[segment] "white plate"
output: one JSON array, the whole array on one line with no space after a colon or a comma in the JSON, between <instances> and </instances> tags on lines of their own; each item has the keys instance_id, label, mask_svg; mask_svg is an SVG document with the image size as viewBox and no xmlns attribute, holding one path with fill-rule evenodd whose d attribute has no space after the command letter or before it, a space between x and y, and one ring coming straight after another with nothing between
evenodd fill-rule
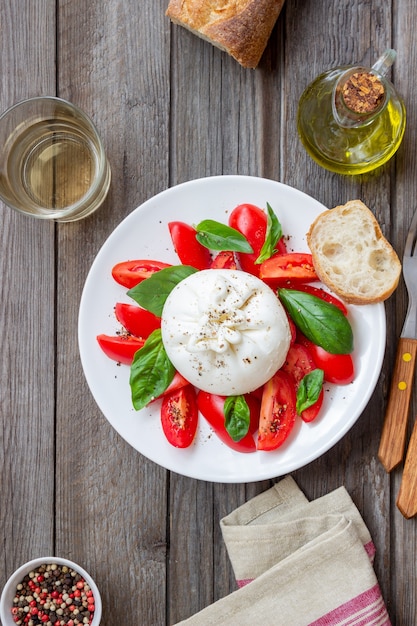
<instances>
[{"instance_id":1,"label":"white plate","mask_svg":"<svg viewBox=\"0 0 417 626\"><path fill-rule=\"evenodd\" d=\"M285 445L273 452L237 453L221 443L201 416L195 443L186 450L175 449L166 441L160 426L158 402L136 413L131 404L128 367L116 364L103 354L96 341L96 336L101 333L113 335L121 328L114 316L114 306L117 301L134 302L126 296L126 289L115 283L111 275L111 268L120 261L144 258L155 259L175 264L179 263L171 242L167 222L178 219L195 225L203 219L210 218L226 223L230 212L240 203L251 203L265 208L268 201L281 222L284 233L290 235L289 250L308 251L305 235L313 219L327 207L301 192L275 181L243 176L220 176L196 180L176 186L153 197L131 213L114 231L103 245L91 267L82 295L79 316L79 344L82 364L89 387L100 409L116 431L140 453L165 468L186 476L213 482L234 483L257 481L281 476L306 465L326 452L348 432L366 407L380 374L385 349L386 327L384 304L349 307L349 318L354 331L356 377L352 384L345 386L327 385L321 416L311 424L304 424L300 418Z\"/></svg>"}]
</instances>

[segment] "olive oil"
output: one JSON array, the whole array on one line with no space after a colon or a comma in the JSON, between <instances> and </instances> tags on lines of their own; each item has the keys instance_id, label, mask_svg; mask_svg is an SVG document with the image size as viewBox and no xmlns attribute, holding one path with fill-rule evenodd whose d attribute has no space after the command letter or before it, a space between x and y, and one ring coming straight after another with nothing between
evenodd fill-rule
<instances>
[{"instance_id":1,"label":"olive oil","mask_svg":"<svg viewBox=\"0 0 417 626\"><path fill-rule=\"evenodd\" d=\"M299 102L297 125L300 138L307 152L321 166L339 174L361 174L375 169L386 163L398 149L404 134L406 117L404 104L387 81L383 79L386 92L385 102L376 113L365 116L358 116L358 120L345 125L337 118L335 88L340 78L350 69L345 67L330 70L321 75L307 87Z\"/></svg>"}]
</instances>

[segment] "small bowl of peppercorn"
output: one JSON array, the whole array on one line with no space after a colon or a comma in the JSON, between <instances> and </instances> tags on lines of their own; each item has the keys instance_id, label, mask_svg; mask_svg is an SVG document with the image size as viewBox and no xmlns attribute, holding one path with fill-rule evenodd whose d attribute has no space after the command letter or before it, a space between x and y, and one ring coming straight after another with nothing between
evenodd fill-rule
<instances>
[{"instance_id":1,"label":"small bowl of peppercorn","mask_svg":"<svg viewBox=\"0 0 417 626\"><path fill-rule=\"evenodd\" d=\"M69 560L57 557L43 557L29 561L17 569L8 580L2 592L0 600L0 619L2 626L99 626L101 619L102 605L99 591L93 579L83 568Z\"/></svg>"}]
</instances>

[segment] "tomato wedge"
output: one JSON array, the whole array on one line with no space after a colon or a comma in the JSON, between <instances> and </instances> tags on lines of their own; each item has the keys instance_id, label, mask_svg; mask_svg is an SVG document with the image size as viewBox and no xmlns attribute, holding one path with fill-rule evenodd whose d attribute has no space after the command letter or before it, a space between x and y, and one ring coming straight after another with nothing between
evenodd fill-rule
<instances>
[{"instance_id":1,"label":"tomato wedge","mask_svg":"<svg viewBox=\"0 0 417 626\"><path fill-rule=\"evenodd\" d=\"M354 363L351 354L332 354L310 341L303 334L297 333L297 340L308 348L317 367L323 370L324 374L324 380L330 383L344 385L351 383L354 379L355 373Z\"/></svg>"},{"instance_id":2,"label":"tomato wedge","mask_svg":"<svg viewBox=\"0 0 417 626\"><path fill-rule=\"evenodd\" d=\"M136 352L143 347L145 340L129 335L123 335L111 336L103 334L97 335L97 340L104 353L111 359L130 366Z\"/></svg>"},{"instance_id":3,"label":"tomato wedge","mask_svg":"<svg viewBox=\"0 0 417 626\"><path fill-rule=\"evenodd\" d=\"M324 397L324 392L322 388L321 393L316 403L311 406L307 408L301 413L301 417L304 422L307 423L314 421L318 415L322 406Z\"/></svg>"},{"instance_id":4,"label":"tomato wedge","mask_svg":"<svg viewBox=\"0 0 417 626\"><path fill-rule=\"evenodd\" d=\"M185 222L175 221L168 224L171 237L175 250L182 264L186 265L202 270L210 268L212 259L209 250L196 239L196 230L190 225Z\"/></svg>"},{"instance_id":5,"label":"tomato wedge","mask_svg":"<svg viewBox=\"0 0 417 626\"><path fill-rule=\"evenodd\" d=\"M115 281L128 289L132 288L145 279L150 277L153 273L170 266L169 264L154 260L134 260L117 263L112 269L112 275Z\"/></svg>"},{"instance_id":6,"label":"tomato wedge","mask_svg":"<svg viewBox=\"0 0 417 626\"><path fill-rule=\"evenodd\" d=\"M317 368L316 364L309 349L305 346L298 343L295 343L290 346L284 365L282 366L282 370L288 373L292 378L295 384L297 390L300 383L304 376ZM322 388L320 394L316 402L302 412L300 416L306 422L311 422L316 418L320 411L323 401L324 393Z\"/></svg>"},{"instance_id":7,"label":"tomato wedge","mask_svg":"<svg viewBox=\"0 0 417 626\"><path fill-rule=\"evenodd\" d=\"M159 400L164 397L169 395L176 390L186 386L190 385L189 381L184 378L179 372L175 372L174 376L171 382L163 393L153 399L152 402Z\"/></svg>"},{"instance_id":8,"label":"tomato wedge","mask_svg":"<svg viewBox=\"0 0 417 626\"><path fill-rule=\"evenodd\" d=\"M188 385L190 385L189 381L188 381L178 372L176 372L171 382L167 388L161 395L164 396L168 395L172 392Z\"/></svg>"},{"instance_id":9,"label":"tomato wedge","mask_svg":"<svg viewBox=\"0 0 417 626\"><path fill-rule=\"evenodd\" d=\"M161 326L161 319L150 312L136 305L118 302L115 306L115 315L120 324L132 335L146 339L152 332Z\"/></svg>"},{"instance_id":10,"label":"tomato wedge","mask_svg":"<svg viewBox=\"0 0 417 626\"><path fill-rule=\"evenodd\" d=\"M236 260L234 254L234 252L230 251L220 251L213 259L210 266L210 269L232 269L237 270L237 265Z\"/></svg>"},{"instance_id":11,"label":"tomato wedge","mask_svg":"<svg viewBox=\"0 0 417 626\"><path fill-rule=\"evenodd\" d=\"M256 206L251 204L241 204L234 209L230 215L228 220L229 226L237 230L246 237L253 250L253 253L238 253L237 255L241 268L245 271L254 275L259 276L260 265L254 263L259 256L262 247L265 241L267 226L267 218L266 213Z\"/></svg>"},{"instance_id":12,"label":"tomato wedge","mask_svg":"<svg viewBox=\"0 0 417 626\"><path fill-rule=\"evenodd\" d=\"M258 450L268 451L275 450L283 444L290 434L294 426L296 417L296 393L294 383L286 372L279 370L264 386L261 408L257 446Z\"/></svg>"},{"instance_id":13,"label":"tomato wedge","mask_svg":"<svg viewBox=\"0 0 417 626\"><path fill-rule=\"evenodd\" d=\"M252 204L241 204L236 207L230 215L228 220L229 226L237 230L246 237L253 250L253 253L238 253L237 255L240 265L243 270L256 276L259 276L260 268L260 264L255 263L256 259L258 258L265 240L267 229L267 214L260 208ZM286 247L282 236L277 245L277 249L279 253L286 253Z\"/></svg>"},{"instance_id":14,"label":"tomato wedge","mask_svg":"<svg viewBox=\"0 0 417 626\"><path fill-rule=\"evenodd\" d=\"M342 311L345 315L349 314L347 308L343 302L338 298L332 294L328 292L321 287L305 284L296 284L292 287L296 290L305 292L320 298L324 301L328 302L334 305ZM292 288L291 284L287 284L287 288Z\"/></svg>"},{"instance_id":15,"label":"tomato wedge","mask_svg":"<svg viewBox=\"0 0 417 626\"><path fill-rule=\"evenodd\" d=\"M256 452L256 447L253 434L258 429L260 404L256 398L247 394L245 398L248 404L250 412L250 422L249 431L247 435L237 442L232 439L228 433L225 427L224 405L226 398L222 396L211 394L207 392L199 391L197 395L197 404L200 412L210 425L221 441L232 449L239 452L247 453Z\"/></svg>"},{"instance_id":16,"label":"tomato wedge","mask_svg":"<svg viewBox=\"0 0 417 626\"><path fill-rule=\"evenodd\" d=\"M319 280L314 268L311 254L294 252L280 255L275 255L261 264L259 276L263 280L272 286L282 286L291 283L297 283L313 282Z\"/></svg>"},{"instance_id":17,"label":"tomato wedge","mask_svg":"<svg viewBox=\"0 0 417 626\"><path fill-rule=\"evenodd\" d=\"M163 397L161 408L161 423L163 431L169 443L176 448L186 448L190 446L194 439L197 430L198 422L198 412L195 388L189 384L185 386L175 390Z\"/></svg>"},{"instance_id":18,"label":"tomato wedge","mask_svg":"<svg viewBox=\"0 0 417 626\"><path fill-rule=\"evenodd\" d=\"M294 381L298 384L304 376L306 374L316 368L314 361L308 349L304 346L298 343L294 343L290 347L283 365L282 369L290 375Z\"/></svg>"}]
</instances>

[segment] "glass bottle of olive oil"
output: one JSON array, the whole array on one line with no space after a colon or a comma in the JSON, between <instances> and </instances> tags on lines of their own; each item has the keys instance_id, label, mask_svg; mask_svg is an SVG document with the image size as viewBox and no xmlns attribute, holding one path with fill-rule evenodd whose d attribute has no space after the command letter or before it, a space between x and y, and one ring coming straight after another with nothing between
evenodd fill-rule
<instances>
[{"instance_id":1,"label":"glass bottle of olive oil","mask_svg":"<svg viewBox=\"0 0 417 626\"><path fill-rule=\"evenodd\" d=\"M387 50L371 68L356 66L339 67L329 70L318 77L306 88L299 101L297 124L301 141L309 154L318 164L327 169L342 174L361 174L373 170L387 162L397 150L404 135L406 115L404 103L385 75L395 59L396 54L394 50Z\"/></svg>"}]
</instances>

